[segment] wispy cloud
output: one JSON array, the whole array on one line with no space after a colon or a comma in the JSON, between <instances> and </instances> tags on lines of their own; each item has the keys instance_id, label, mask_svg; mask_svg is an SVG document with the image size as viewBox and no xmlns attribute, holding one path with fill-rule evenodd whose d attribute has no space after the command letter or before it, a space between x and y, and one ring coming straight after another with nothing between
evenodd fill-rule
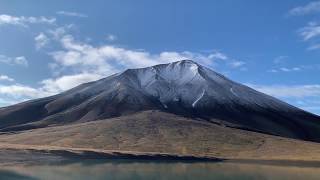
<instances>
[{"instance_id":1,"label":"wispy cloud","mask_svg":"<svg viewBox=\"0 0 320 180\"><path fill-rule=\"evenodd\" d=\"M303 70L302 69L302 67L290 67L292 68L288 67L281 67L279 68L275 68L268 71L269 72L275 73L280 72L295 72Z\"/></svg>"},{"instance_id":2,"label":"wispy cloud","mask_svg":"<svg viewBox=\"0 0 320 180\"><path fill-rule=\"evenodd\" d=\"M289 68L285 67L283 67L279 69L282 71L285 72L300 71L302 69L298 67Z\"/></svg>"},{"instance_id":3,"label":"wispy cloud","mask_svg":"<svg viewBox=\"0 0 320 180\"><path fill-rule=\"evenodd\" d=\"M1 14L0 17L0 25L15 25L19 26L26 27L30 24L53 24L57 21L56 20L55 18L42 17L44 16L39 17L35 17L29 16L31 17L19 16L13 16L5 14Z\"/></svg>"},{"instance_id":4,"label":"wispy cloud","mask_svg":"<svg viewBox=\"0 0 320 180\"><path fill-rule=\"evenodd\" d=\"M285 62L289 57L288 56L280 55L282 56L278 56L273 59L273 63L276 64L281 64Z\"/></svg>"},{"instance_id":5,"label":"wispy cloud","mask_svg":"<svg viewBox=\"0 0 320 180\"><path fill-rule=\"evenodd\" d=\"M319 97L320 95L320 84L304 85L269 85L271 86L264 85L246 84L249 86L257 90L272 96L279 97L289 98L293 97L297 98L310 97Z\"/></svg>"},{"instance_id":6,"label":"wispy cloud","mask_svg":"<svg viewBox=\"0 0 320 180\"><path fill-rule=\"evenodd\" d=\"M299 6L294 8L290 10L288 14L293 16L306 15L308 14L320 12L320 1L315 1L311 2L303 6Z\"/></svg>"},{"instance_id":7,"label":"wispy cloud","mask_svg":"<svg viewBox=\"0 0 320 180\"><path fill-rule=\"evenodd\" d=\"M87 18L88 16L88 15L76 12L64 11L59 11L55 13L59 15L69 16L83 18Z\"/></svg>"},{"instance_id":8,"label":"wispy cloud","mask_svg":"<svg viewBox=\"0 0 320 180\"><path fill-rule=\"evenodd\" d=\"M243 61L233 61L229 63L230 66L234 68L238 68L244 66L246 63Z\"/></svg>"},{"instance_id":9,"label":"wispy cloud","mask_svg":"<svg viewBox=\"0 0 320 180\"><path fill-rule=\"evenodd\" d=\"M299 35L301 36L303 40L309 42L311 45L306 49L310 51L320 49L319 39L320 35L320 24L316 22L309 22L308 25L298 30Z\"/></svg>"},{"instance_id":10,"label":"wispy cloud","mask_svg":"<svg viewBox=\"0 0 320 180\"><path fill-rule=\"evenodd\" d=\"M2 63L10 65L17 65L21 66L28 67L28 63L27 59L23 56L13 57L9 57L4 55L0 55L0 63Z\"/></svg>"},{"instance_id":11,"label":"wispy cloud","mask_svg":"<svg viewBox=\"0 0 320 180\"><path fill-rule=\"evenodd\" d=\"M36 44L36 49L40 49L48 44L50 40L44 33L42 33L38 34L34 39Z\"/></svg>"},{"instance_id":12,"label":"wispy cloud","mask_svg":"<svg viewBox=\"0 0 320 180\"><path fill-rule=\"evenodd\" d=\"M74 24L70 24L62 26L61 26L54 29L49 29L48 31L48 35L50 35L53 40L60 41L63 36L65 35L71 30L75 27Z\"/></svg>"},{"instance_id":13,"label":"wispy cloud","mask_svg":"<svg viewBox=\"0 0 320 180\"><path fill-rule=\"evenodd\" d=\"M313 50L317 50L320 49L320 44L316 44L312 45L306 49L311 51Z\"/></svg>"},{"instance_id":14,"label":"wispy cloud","mask_svg":"<svg viewBox=\"0 0 320 180\"><path fill-rule=\"evenodd\" d=\"M302 37L304 41L311 40L309 39L315 38L320 36L320 25L317 23L313 22L309 22L308 25L300 29L299 32L300 36Z\"/></svg>"},{"instance_id":15,"label":"wispy cloud","mask_svg":"<svg viewBox=\"0 0 320 180\"><path fill-rule=\"evenodd\" d=\"M249 84L245 84L252 88L264 93L280 99L288 103L305 110L313 112L317 112L319 116L320 114L320 84L298 85L265 85Z\"/></svg>"},{"instance_id":16,"label":"wispy cloud","mask_svg":"<svg viewBox=\"0 0 320 180\"><path fill-rule=\"evenodd\" d=\"M318 22L314 21L310 21L307 25L303 27L298 30L299 35L301 36L304 41L308 41L309 43L311 40L311 46L308 47L307 50L316 50L320 48L320 44L316 42L319 40L320 34L320 25ZM320 13L320 1L312 1L305 5L297 7L294 8L289 11L288 15L294 16L311 14L314 13Z\"/></svg>"},{"instance_id":17,"label":"wispy cloud","mask_svg":"<svg viewBox=\"0 0 320 180\"><path fill-rule=\"evenodd\" d=\"M229 59L227 55L217 50L213 50L211 53L209 50L210 53L208 57L208 58L212 59L216 59L225 60Z\"/></svg>"},{"instance_id":18,"label":"wispy cloud","mask_svg":"<svg viewBox=\"0 0 320 180\"><path fill-rule=\"evenodd\" d=\"M8 77L10 76L4 75L0 75L0 81L8 81L13 82L14 80L15 79Z\"/></svg>"}]
</instances>

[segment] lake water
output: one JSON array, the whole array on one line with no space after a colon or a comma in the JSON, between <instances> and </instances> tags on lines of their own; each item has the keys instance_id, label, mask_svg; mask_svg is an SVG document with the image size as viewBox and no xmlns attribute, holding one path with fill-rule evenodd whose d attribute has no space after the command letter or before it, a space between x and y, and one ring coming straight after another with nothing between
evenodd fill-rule
<instances>
[{"instance_id":1,"label":"lake water","mask_svg":"<svg viewBox=\"0 0 320 180\"><path fill-rule=\"evenodd\" d=\"M228 179L247 180L255 179L262 180L287 180L298 179L305 180L312 179L316 180L320 179L320 168L309 167L280 166L249 164L227 163L193 163L171 162L137 162L129 161L114 160L110 161L92 161L72 162L49 165L12 166L5 167L0 170L0 179L12 180L15 179L42 179L55 180L72 179L76 180L107 179L136 180L134 179L159 180L164 180L171 179L178 180L199 179L197 180L216 179L230 180Z\"/></svg>"}]
</instances>

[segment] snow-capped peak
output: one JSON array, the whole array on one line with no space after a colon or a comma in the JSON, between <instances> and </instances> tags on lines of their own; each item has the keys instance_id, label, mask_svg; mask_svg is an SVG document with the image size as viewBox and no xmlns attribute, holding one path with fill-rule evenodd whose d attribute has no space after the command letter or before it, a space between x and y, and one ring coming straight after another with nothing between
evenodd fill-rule
<instances>
[{"instance_id":1,"label":"snow-capped peak","mask_svg":"<svg viewBox=\"0 0 320 180\"><path fill-rule=\"evenodd\" d=\"M199 72L200 65L190 60L181 60L183 61L179 61L167 64L163 64L145 68L137 69L136 68L135 72L137 76L137 80L141 83L139 84L143 87L147 86L156 81L164 81L169 83L174 84L180 85L188 83L194 80L198 80L202 78Z\"/></svg>"},{"instance_id":2,"label":"snow-capped peak","mask_svg":"<svg viewBox=\"0 0 320 180\"><path fill-rule=\"evenodd\" d=\"M289 105L272 97L256 91L248 87L232 81L220 74L208 68L190 60L184 60L167 64L163 64L145 68L127 70L122 73L116 74L94 82L86 83L60 94L50 97L31 101L4 109L0 109L0 118L3 122L0 128L9 128L5 130L17 129L24 130L30 128L89 121L107 119L111 117L115 117L148 110L164 110L171 113L185 115L197 118L197 120L205 120L206 123L210 122L272 134L298 138L305 140L312 140L320 142L320 132L320 118L311 114ZM297 129L300 133L296 134Z\"/></svg>"},{"instance_id":3,"label":"snow-capped peak","mask_svg":"<svg viewBox=\"0 0 320 180\"><path fill-rule=\"evenodd\" d=\"M131 70L128 76L132 85L139 89L145 94L158 98L164 106L169 102L174 102L183 101L191 106L196 104L200 101L199 97L204 96L204 92L207 85L206 80L201 72L204 70L204 67L191 60L184 60L180 61L174 62L167 64L162 64L150 67L138 69Z\"/></svg>"},{"instance_id":4,"label":"snow-capped peak","mask_svg":"<svg viewBox=\"0 0 320 180\"><path fill-rule=\"evenodd\" d=\"M197 108L200 106L206 106L203 104L213 100L218 104L228 104L230 105L238 101L246 105L256 105L268 107L278 107L284 105L281 103L274 103L275 99L232 81L222 75L191 60L183 60L166 64L162 64L150 67L131 70L127 77L131 80L125 83L130 83L131 86L137 89L145 95L157 98L165 107L166 103L181 102L186 106L193 108Z\"/></svg>"}]
</instances>

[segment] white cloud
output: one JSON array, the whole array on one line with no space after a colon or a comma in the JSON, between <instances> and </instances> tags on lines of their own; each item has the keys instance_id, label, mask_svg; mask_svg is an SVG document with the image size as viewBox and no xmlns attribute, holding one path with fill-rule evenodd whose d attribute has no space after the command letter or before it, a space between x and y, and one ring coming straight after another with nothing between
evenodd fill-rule
<instances>
[{"instance_id":1,"label":"white cloud","mask_svg":"<svg viewBox=\"0 0 320 180\"><path fill-rule=\"evenodd\" d=\"M40 49L42 48L48 44L50 40L45 34L41 32L39 35L37 35L34 39L36 43L36 49Z\"/></svg>"},{"instance_id":2,"label":"white cloud","mask_svg":"<svg viewBox=\"0 0 320 180\"><path fill-rule=\"evenodd\" d=\"M9 57L4 55L0 55L0 63L4 63L10 65L18 65L26 67L28 67L28 63L27 59L23 56L13 57Z\"/></svg>"},{"instance_id":3,"label":"white cloud","mask_svg":"<svg viewBox=\"0 0 320 180\"><path fill-rule=\"evenodd\" d=\"M214 50L213 53L212 53L207 57L211 59L216 59L227 60L228 58L228 56L227 55L216 50Z\"/></svg>"},{"instance_id":4,"label":"white cloud","mask_svg":"<svg viewBox=\"0 0 320 180\"><path fill-rule=\"evenodd\" d=\"M272 96L286 98L290 98L295 97L293 98L313 97L319 97L320 95L320 85L316 84L310 85L290 85L292 86L286 85L269 85L271 86L262 85L246 84L249 86L257 90Z\"/></svg>"},{"instance_id":5,"label":"white cloud","mask_svg":"<svg viewBox=\"0 0 320 180\"><path fill-rule=\"evenodd\" d=\"M293 72L302 71L304 69L302 65L301 67L291 67L293 68L287 67L282 67L274 69L269 70L268 72L276 73L279 72Z\"/></svg>"},{"instance_id":6,"label":"white cloud","mask_svg":"<svg viewBox=\"0 0 320 180\"><path fill-rule=\"evenodd\" d=\"M15 79L8 77L10 76L4 75L0 75L0 81L8 81L13 82L14 80Z\"/></svg>"},{"instance_id":7,"label":"white cloud","mask_svg":"<svg viewBox=\"0 0 320 180\"><path fill-rule=\"evenodd\" d=\"M0 93L1 95L5 95L10 97L18 99L19 98L23 98L27 97L32 98L37 98L42 97L48 94L40 93L40 91L34 88L27 86L17 84L15 85L7 85L9 86L0 85Z\"/></svg>"},{"instance_id":8,"label":"white cloud","mask_svg":"<svg viewBox=\"0 0 320 180\"><path fill-rule=\"evenodd\" d=\"M302 6L296 7L294 8L289 11L289 15L297 16L298 15L306 15L308 14L320 12L320 1L314 1L312 2L311 2L305 5L306 6Z\"/></svg>"},{"instance_id":9,"label":"white cloud","mask_svg":"<svg viewBox=\"0 0 320 180\"><path fill-rule=\"evenodd\" d=\"M70 35L66 35L61 38L60 42L64 50L57 51L50 53L55 61L55 64L61 67L67 68L71 68L75 71L77 71L80 73L94 73L100 75L109 75L127 68L131 68L144 67L153 65L161 63L166 63L186 59L191 59L196 60L201 63L208 65L212 65L215 60L221 59L225 59L228 57L220 52L214 52L206 54L202 54L188 51L178 52L171 51L165 52L161 52L157 54L152 54L146 51L132 50L124 48L114 46L110 45L105 45L96 47L86 43L74 41L74 37Z\"/></svg>"},{"instance_id":10,"label":"white cloud","mask_svg":"<svg viewBox=\"0 0 320 180\"><path fill-rule=\"evenodd\" d=\"M246 63L243 61L232 61L234 62L230 62L229 64L232 68L236 68L244 66Z\"/></svg>"},{"instance_id":11,"label":"white cloud","mask_svg":"<svg viewBox=\"0 0 320 180\"><path fill-rule=\"evenodd\" d=\"M72 88L84 83L97 80L103 78L103 76L97 74L81 73L83 74L67 75L54 79L47 79L42 81L41 84L43 85L41 88L42 91L51 94L55 94Z\"/></svg>"},{"instance_id":12,"label":"white cloud","mask_svg":"<svg viewBox=\"0 0 320 180\"><path fill-rule=\"evenodd\" d=\"M23 16L17 17L19 16L13 16L5 14L1 14L0 17L0 25L16 25L26 27L29 25L27 24L53 24L57 21L56 20L55 18L49 18L41 16L42 17L27 17Z\"/></svg>"},{"instance_id":13,"label":"white cloud","mask_svg":"<svg viewBox=\"0 0 320 180\"><path fill-rule=\"evenodd\" d=\"M87 18L88 16L88 15L76 12L63 11L59 11L55 13L59 15L70 16L74 17Z\"/></svg>"},{"instance_id":14,"label":"white cloud","mask_svg":"<svg viewBox=\"0 0 320 180\"><path fill-rule=\"evenodd\" d=\"M246 84L246 85L266 94L276 97L288 103L296 106L302 109L316 113L320 116L320 112L316 110L320 110L320 84L298 85L262 85L250 84Z\"/></svg>"},{"instance_id":15,"label":"white cloud","mask_svg":"<svg viewBox=\"0 0 320 180\"><path fill-rule=\"evenodd\" d=\"M288 72L291 71L291 70L285 67L281 67L283 68L279 68L280 70L284 72Z\"/></svg>"},{"instance_id":16,"label":"white cloud","mask_svg":"<svg viewBox=\"0 0 320 180\"><path fill-rule=\"evenodd\" d=\"M318 25L318 24L314 22L310 22L309 24L308 22L308 25L300 29L299 32L302 37L304 41L306 41L319 36L320 34L320 25Z\"/></svg>"},{"instance_id":17,"label":"white cloud","mask_svg":"<svg viewBox=\"0 0 320 180\"><path fill-rule=\"evenodd\" d=\"M32 99L45 97L53 95L59 93L77 86L84 83L97 80L104 77L94 74L90 74L82 73L84 74L68 75L62 76L58 78L53 79L46 79L40 82L40 86L38 88L34 88L29 86L19 84L7 85L0 85L0 106L5 105L12 104ZM14 80L6 76L0 76L7 80Z\"/></svg>"},{"instance_id":18,"label":"white cloud","mask_svg":"<svg viewBox=\"0 0 320 180\"><path fill-rule=\"evenodd\" d=\"M24 56L20 56L15 58L14 57L13 61L15 64L27 67L28 66L28 62L26 58Z\"/></svg>"},{"instance_id":19,"label":"white cloud","mask_svg":"<svg viewBox=\"0 0 320 180\"><path fill-rule=\"evenodd\" d=\"M55 40L60 40L67 32L75 27L73 24L69 24L67 25L63 25L65 26L58 27L52 30L53 29L49 30L48 29L48 34L54 37L51 37Z\"/></svg>"},{"instance_id":20,"label":"white cloud","mask_svg":"<svg viewBox=\"0 0 320 180\"><path fill-rule=\"evenodd\" d=\"M279 69L282 71L285 72L300 71L302 69L298 67L289 68L285 67L283 67Z\"/></svg>"}]
</instances>

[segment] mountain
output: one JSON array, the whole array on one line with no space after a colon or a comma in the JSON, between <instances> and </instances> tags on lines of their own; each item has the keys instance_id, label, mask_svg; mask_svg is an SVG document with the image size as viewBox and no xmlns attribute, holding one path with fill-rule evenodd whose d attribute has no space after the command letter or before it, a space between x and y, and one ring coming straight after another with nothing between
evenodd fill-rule
<instances>
[{"instance_id":1,"label":"mountain","mask_svg":"<svg viewBox=\"0 0 320 180\"><path fill-rule=\"evenodd\" d=\"M0 132L19 131L71 124L77 124L99 120L107 121L111 118L115 118L142 113L146 111L154 110L171 114L176 116L189 118L195 121L233 128L310 141L320 142L320 117L302 110L272 97L230 80L222 75L215 72L190 60L184 60L167 64L162 64L150 67L137 69L129 69L125 71L94 82L86 83L58 95L30 101L7 107L0 108Z\"/></svg>"}]
</instances>

